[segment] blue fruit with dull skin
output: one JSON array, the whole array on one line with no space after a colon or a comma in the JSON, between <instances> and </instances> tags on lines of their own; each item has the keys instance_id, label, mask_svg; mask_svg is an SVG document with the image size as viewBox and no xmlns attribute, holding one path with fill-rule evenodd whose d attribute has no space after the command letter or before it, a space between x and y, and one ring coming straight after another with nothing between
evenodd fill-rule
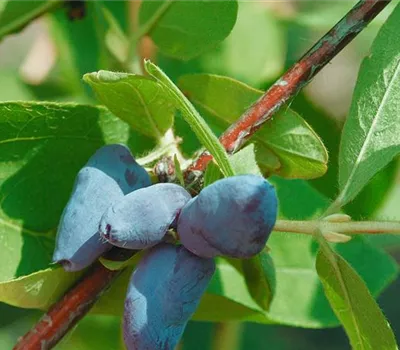
<instances>
[{"instance_id":1,"label":"blue fruit with dull skin","mask_svg":"<svg viewBox=\"0 0 400 350\"><path fill-rule=\"evenodd\" d=\"M151 185L150 177L142 167L137 164L128 148L119 144L103 146L91 157L87 163L79 172L75 181L71 196L62 214L58 229L56 240L56 245L52 261L61 263L66 271L78 271L88 266L112 246L101 238L98 232L98 228L101 217L106 209L112 204L122 199L124 195L143 187Z\"/></svg>"},{"instance_id":2,"label":"blue fruit with dull skin","mask_svg":"<svg viewBox=\"0 0 400 350\"><path fill-rule=\"evenodd\" d=\"M154 350L158 349L173 350L179 341L187 323L196 310L201 298L207 287L215 270L215 264L213 259L206 259L195 256L182 246L176 246L168 244L159 244L149 250L139 263L130 280L125 302L123 328L125 344L128 350Z\"/></svg>"},{"instance_id":3,"label":"blue fruit with dull skin","mask_svg":"<svg viewBox=\"0 0 400 350\"><path fill-rule=\"evenodd\" d=\"M99 228L100 235L110 243L116 246L131 249L143 249L148 248L162 241L169 228L173 223L177 215L181 209L191 198L190 194L182 187L171 183L160 183L149 187L140 189L129 194L114 204L110 206L102 217Z\"/></svg>"},{"instance_id":4,"label":"blue fruit with dull skin","mask_svg":"<svg viewBox=\"0 0 400 350\"><path fill-rule=\"evenodd\" d=\"M177 228L180 239L183 245L193 253L199 256L209 258L217 256L224 256L236 258L248 258L257 254L263 249L276 221L278 203L274 187L262 177L254 175L240 175L218 180L202 190L199 195L191 199L184 207L179 216Z\"/></svg>"}]
</instances>

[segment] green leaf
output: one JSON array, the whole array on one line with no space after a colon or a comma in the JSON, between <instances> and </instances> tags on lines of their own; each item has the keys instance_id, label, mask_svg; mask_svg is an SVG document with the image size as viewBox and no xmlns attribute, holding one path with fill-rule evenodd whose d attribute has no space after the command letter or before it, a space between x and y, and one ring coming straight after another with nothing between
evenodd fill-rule
<instances>
[{"instance_id":1,"label":"green leaf","mask_svg":"<svg viewBox=\"0 0 400 350\"><path fill-rule=\"evenodd\" d=\"M61 1L55 1L50 0L46 1L26 1L22 2L12 1L4 1L0 6L0 40L4 38L4 36L20 31L33 20L47 12L53 10L61 5Z\"/></svg>"},{"instance_id":2,"label":"green leaf","mask_svg":"<svg viewBox=\"0 0 400 350\"><path fill-rule=\"evenodd\" d=\"M210 161L206 169L203 180L204 182L204 187L206 187L218 180L222 178L223 178L223 174L221 172L219 168L214 162L215 161Z\"/></svg>"},{"instance_id":3,"label":"green leaf","mask_svg":"<svg viewBox=\"0 0 400 350\"><path fill-rule=\"evenodd\" d=\"M272 259L266 251L263 251L251 259L242 259L242 264L245 280L250 293L253 298L264 310L268 311L270 307L276 288L276 278L274 264Z\"/></svg>"},{"instance_id":4,"label":"green leaf","mask_svg":"<svg viewBox=\"0 0 400 350\"><path fill-rule=\"evenodd\" d=\"M139 22L141 27L140 32L149 33L156 44L164 54L186 60L196 56L211 48L225 39L232 29L236 20L238 4L236 0L211 2L203 0L188 1L184 1L164 0L166 1L146 1L142 3L139 13Z\"/></svg>"},{"instance_id":5,"label":"green leaf","mask_svg":"<svg viewBox=\"0 0 400 350\"><path fill-rule=\"evenodd\" d=\"M104 17L109 27L106 33L105 42L108 49L114 56L119 62L124 63L126 60L128 55L129 43L128 39L123 31L120 26L118 22L111 12L106 8L104 7L102 8Z\"/></svg>"},{"instance_id":6,"label":"green leaf","mask_svg":"<svg viewBox=\"0 0 400 350\"><path fill-rule=\"evenodd\" d=\"M399 162L398 158L393 159L387 166L375 174L369 182L357 195L354 199L343 207L343 211L350 215L353 220L365 220L369 218L377 219L375 213L386 203L387 199L393 191L393 190L396 185L397 177L399 166ZM393 216L387 216L384 218L390 218L390 220L395 220ZM378 237L382 235L374 235Z\"/></svg>"},{"instance_id":7,"label":"green leaf","mask_svg":"<svg viewBox=\"0 0 400 350\"><path fill-rule=\"evenodd\" d=\"M194 316L194 320L212 321L243 320L241 321L252 320L264 323L269 323L267 315L263 309L254 301L247 287L242 265L240 260L230 261L221 258L217 260L217 269L212 279L205 295L202 299L199 307Z\"/></svg>"},{"instance_id":8,"label":"green leaf","mask_svg":"<svg viewBox=\"0 0 400 350\"><path fill-rule=\"evenodd\" d=\"M233 176L234 174L233 170L230 164L228 156L218 139L204 120L185 96L178 88L159 67L149 61L145 61L145 67L147 72L165 87L171 98L175 103L185 120L189 124L200 141L203 145L211 154L220 168L224 176Z\"/></svg>"},{"instance_id":9,"label":"green leaf","mask_svg":"<svg viewBox=\"0 0 400 350\"><path fill-rule=\"evenodd\" d=\"M212 50L201 57L202 66L205 72L211 72L217 74L225 75L247 83L254 86L259 86L267 81L271 81L277 78L284 68L287 46L286 29L278 19L275 11L264 3L257 1L241 1L236 23L230 35L220 44L216 50Z\"/></svg>"},{"instance_id":10,"label":"green leaf","mask_svg":"<svg viewBox=\"0 0 400 350\"><path fill-rule=\"evenodd\" d=\"M325 239L319 233L321 246L317 256L316 265L317 271L323 285L325 293L335 313L343 325L350 340L353 349L357 350L376 349L398 350L395 338L388 322L377 304L371 295L367 287L362 279L344 259L332 251Z\"/></svg>"},{"instance_id":11,"label":"green leaf","mask_svg":"<svg viewBox=\"0 0 400 350\"><path fill-rule=\"evenodd\" d=\"M252 174L262 176L261 172L257 164L256 157L255 149L253 144L250 144L236 153L231 156L230 159L233 168L236 175L243 174Z\"/></svg>"},{"instance_id":12,"label":"green leaf","mask_svg":"<svg viewBox=\"0 0 400 350\"><path fill-rule=\"evenodd\" d=\"M212 349L212 345L215 341L215 334L216 326L218 326L213 323L201 322L188 322L182 337L181 344L184 346L180 349L183 350L205 349L210 350Z\"/></svg>"},{"instance_id":13,"label":"green leaf","mask_svg":"<svg viewBox=\"0 0 400 350\"><path fill-rule=\"evenodd\" d=\"M54 235L63 209L70 195L75 177L79 170L96 150L106 143L124 142L130 145L139 139L130 133L129 127L110 114L105 108L93 107L84 105L28 102L24 103L0 102L0 251L0 283L48 268L54 248ZM139 138L140 144L134 144L133 151L140 151L146 143Z\"/></svg>"},{"instance_id":14,"label":"green leaf","mask_svg":"<svg viewBox=\"0 0 400 350\"><path fill-rule=\"evenodd\" d=\"M19 100L17 101L26 100L31 100L34 98L34 94L30 90L26 84L24 84L19 75L17 70L12 69L8 68L9 69L3 68L5 69L0 69L0 79L2 86L0 97L1 102L2 101Z\"/></svg>"},{"instance_id":15,"label":"green leaf","mask_svg":"<svg viewBox=\"0 0 400 350\"><path fill-rule=\"evenodd\" d=\"M304 93L300 93L291 104L291 108L297 111L306 120L322 139L329 155L329 166L326 174L319 178L312 180L310 183L322 193L333 200L337 197L338 191L337 185L338 171L338 159L341 131L341 125L335 120L315 105L306 97ZM379 209L386 200L395 182L397 165L397 160L395 159L387 166L376 174L357 196L342 209L355 220L364 220L370 217ZM374 198L373 202L368 198ZM386 216L391 218L394 216Z\"/></svg>"},{"instance_id":16,"label":"green leaf","mask_svg":"<svg viewBox=\"0 0 400 350\"><path fill-rule=\"evenodd\" d=\"M118 260L114 260L108 259L109 258L103 256L99 258L99 260L103 266L110 270L120 270L130 266L134 266L139 262L143 255L144 250L135 254L129 258L127 259Z\"/></svg>"},{"instance_id":17,"label":"green leaf","mask_svg":"<svg viewBox=\"0 0 400 350\"><path fill-rule=\"evenodd\" d=\"M149 78L137 75L125 73L118 73L106 71L98 71L100 72L89 73L84 75L84 80L92 87L100 101L114 114L129 124L134 129L145 135L159 140L172 125L175 107L168 95L165 88L161 83Z\"/></svg>"},{"instance_id":18,"label":"green leaf","mask_svg":"<svg viewBox=\"0 0 400 350\"><path fill-rule=\"evenodd\" d=\"M400 5L398 5L379 32L372 46L370 55L365 58L361 66L353 97L351 108L343 130L339 158L339 187L341 192L334 207L342 206L354 198L376 173L388 164L400 151L398 112L400 108L400 60L399 55L400 43L393 38L400 36Z\"/></svg>"},{"instance_id":19,"label":"green leaf","mask_svg":"<svg viewBox=\"0 0 400 350\"><path fill-rule=\"evenodd\" d=\"M338 321L331 308L325 296L315 267L315 263L318 247L314 239L309 236L274 231L268 241L269 253L274 262L276 273L276 292L270 308L269 315L272 321L279 323L310 328L332 327L338 325ZM335 250L341 254L349 262L365 281L372 294L376 296L398 276L398 268L396 262L386 253L368 243L363 237L354 237L349 243L334 245ZM280 203L280 218L302 220L320 217L331 202L303 180L289 180L273 177L269 180L275 185Z\"/></svg>"},{"instance_id":20,"label":"green leaf","mask_svg":"<svg viewBox=\"0 0 400 350\"><path fill-rule=\"evenodd\" d=\"M23 308L46 309L59 299L68 288L72 286L83 273L83 271L70 273L71 272L65 272L63 268L60 267L50 268L33 273L29 275L17 278L10 281L0 282L0 301L5 303Z\"/></svg>"},{"instance_id":21,"label":"green leaf","mask_svg":"<svg viewBox=\"0 0 400 350\"><path fill-rule=\"evenodd\" d=\"M175 173L178 180L181 186L185 186L183 173L181 167L181 166L176 154L174 156L174 161Z\"/></svg>"},{"instance_id":22,"label":"green leaf","mask_svg":"<svg viewBox=\"0 0 400 350\"><path fill-rule=\"evenodd\" d=\"M257 161L263 171L268 174L272 173L289 178L313 178L321 176L326 172L327 168L328 155L321 140L307 123L298 115L286 107L271 120L265 124L253 137L257 147ZM254 89L242 83L226 77L206 74L194 74L181 77L179 81L179 85L189 98L207 117L207 121L212 124L216 124L220 129L224 129L239 118L246 110L252 104L262 95L262 91ZM229 103L221 103L221 101L229 101Z\"/></svg>"},{"instance_id":23,"label":"green leaf","mask_svg":"<svg viewBox=\"0 0 400 350\"><path fill-rule=\"evenodd\" d=\"M327 169L328 157L327 152L322 142L316 133L312 129L298 114L293 111L286 109L283 113L278 113L274 119L263 127L255 134L254 139L259 147L258 152L262 154L264 146L275 155L279 160L280 164L280 168L276 170L272 168L270 171L280 176L287 178L294 178L311 179L324 175Z\"/></svg>"},{"instance_id":24,"label":"green leaf","mask_svg":"<svg viewBox=\"0 0 400 350\"><path fill-rule=\"evenodd\" d=\"M86 350L98 349L99 350L107 349L118 350L126 350L121 332L121 318L119 317L106 316L102 315L88 315L78 322L78 323L57 345L54 349L61 350L69 350L73 349Z\"/></svg>"}]
</instances>

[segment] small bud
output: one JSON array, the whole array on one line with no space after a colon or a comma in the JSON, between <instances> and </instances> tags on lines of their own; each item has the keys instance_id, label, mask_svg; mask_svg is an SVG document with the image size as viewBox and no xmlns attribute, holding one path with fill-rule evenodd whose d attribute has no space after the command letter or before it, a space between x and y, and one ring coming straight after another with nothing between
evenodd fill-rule
<instances>
[{"instance_id":1,"label":"small bud","mask_svg":"<svg viewBox=\"0 0 400 350\"><path fill-rule=\"evenodd\" d=\"M338 214L334 214L324 217L322 220L330 222L347 222L351 221L351 217L349 215L345 214L337 213Z\"/></svg>"},{"instance_id":2,"label":"small bud","mask_svg":"<svg viewBox=\"0 0 400 350\"><path fill-rule=\"evenodd\" d=\"M352 237L347 235L331 231L323 231L322 233L326 240L332 243L344 243L349 241L353 238Z\"/></svg>"}]
</instances>

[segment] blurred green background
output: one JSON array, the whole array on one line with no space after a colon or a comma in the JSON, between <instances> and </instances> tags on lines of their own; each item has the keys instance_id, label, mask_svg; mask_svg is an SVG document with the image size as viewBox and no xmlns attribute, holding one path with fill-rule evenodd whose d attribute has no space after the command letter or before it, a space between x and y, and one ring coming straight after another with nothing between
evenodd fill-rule
<instances>
[{"instance_id":1,"label":"blurred green background","mask_svg":"<svg viewBox=\"0 0 400 350\"><path fill-rule=\"evenodd\" d=\"M184 62L158 54L150 42L143 42L140 49L143 57L151 56L175 81L180 75L196 72L216 73L230 76L255 87L265 89L288 67L295 62L307 49L354 5L355 1L318 1L240 2L238 19L235 28L225 42L197 58ZM102 28L107 26L99 12L99 2L87 2L86 18L73 21L68 20L65 9L61 8L36 20L21 32L6 38L0 42L0 101L21 100L36 100L67 101L96 103L92 94L81 80L82 74L100 69L121 70L116 60L111 56L104 40L100 40ZM389 6L368 28L337 56L291 104L314 128L322 137L325 143L330 142L337 147L337 140L332 135L330 124L339 130L347 114L361 59L366 55L377 32L394 6ZM190 322L184 334L181 349L188 350L262 349L279 350L346 349L351 348L342 328L312 330L271 325L245 324L218 324ZM375 177L373 181L345 211L357 219L381 219L400 220L399 206L400 182L396 160ZM115 317L87 315L65 338L56 349L123 349L120 330L120 319ZM11 349L17 339L27 331L41 315L39 311L19 309L0 303L0 349ZM391 324L395 334L400 337L400 306L398 299L400 284L398 279L379 297L378 302ZM102 4L111 11L123 29L127 31L137 11L138 2L106 1ZM394 236L371 237L371 242L385 249L399 261L400 257L400 241ZM320 184L328 178L335 184L335 164L325 179L311 181L314 186L327 194L335 193L336 187L327 188ZM199 147L197 141L192 138L182 145L187 154ZM189 128L177 118L178 136L187 133ZM331 153L331 162L335 160ZM380 198L373 201L368 198Z\"/></svg>"}]
</instances>

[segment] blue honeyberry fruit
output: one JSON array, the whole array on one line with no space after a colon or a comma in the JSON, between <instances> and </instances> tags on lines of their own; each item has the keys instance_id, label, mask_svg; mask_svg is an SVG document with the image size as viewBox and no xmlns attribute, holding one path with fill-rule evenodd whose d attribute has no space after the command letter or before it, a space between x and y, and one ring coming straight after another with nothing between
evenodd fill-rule
<instances>
[{"instance_id":1,"label":"blue honeyberry fruit","mask_svg":"<svg viewBox=\"0 0 400 350\"><path fill-rule=\"evenodd\" d=\"M247 258L255 255L262 250L275 224L277 213L277 199L274 187L262 177L254 175L240 175L219 180L202 190L198 196L191 199L184 207L179 216L177 227L178 234L183 245L194 254L207 258L218 256L225 256L237 258Z\"/></svg>"},{"instance_id":2,"label":"blue honeyberry fruit","mask_svg":"<svg viewBox=\"0 0 400 350\"><path fill-rule=\"evenodd\" d=\"M128 350L173 350L179 341L187 323L196 310L200 300L208 285L215 270L215 262L211 259L204 259L192 254L182 246L176 246L168 244L159 244L149 250L139 263L131 278L125 302L123 328L125 344Z\"/></svg>"},{"instance_id":3,"label":"blue honeyberry fruit","mask_svg":"<svg viewBox=\"0 0 400 350\"><path fill-rule=\"evenodd\" d=\"M79 172L76 178L71 196L62 214L56 238L56 245L52 261L61 263L66 271L78 271L88 266L112 246L103 240L98 233L98 228L101 217L109 205L122 199L124 195L140 188L151 185L151 180L147 173L134 159L128 148L119 144L105 146L99 149Z\"/></svg>"},{"instance_id":4,"label":"blue honeyberry fruit","mask_svg":"<svg viewBox=\"0 0 400 350\"><path fill-rule=\"evenodd\" d=\"M131 249L144 249L153 246L161 241L165 235L181 209L191 198L190 194L181 186L169 183L160 183L149 187L140 189L127 195L122 199L109 207L102 217L99 228L100 234L110 243L116 246Z\"/></svg>"}]
</instances>

